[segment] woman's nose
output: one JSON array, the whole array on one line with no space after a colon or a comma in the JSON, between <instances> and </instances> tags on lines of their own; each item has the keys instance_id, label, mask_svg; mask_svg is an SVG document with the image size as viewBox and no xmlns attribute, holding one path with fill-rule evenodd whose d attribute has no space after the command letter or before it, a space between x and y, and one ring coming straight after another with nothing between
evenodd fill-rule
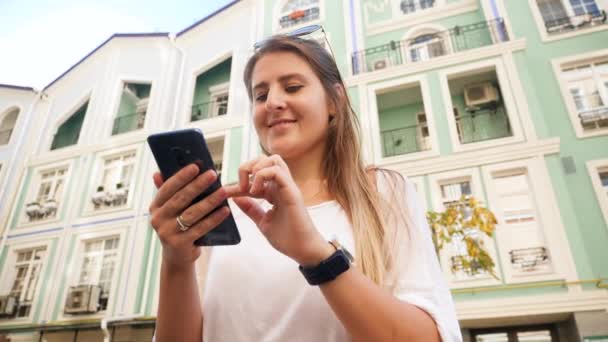
<instances>
[{"instance_id":1,"label":"woman's nose","mask_svg":"<svg viewBox=\"0 0 608 342\"><path fill-rule=\"evenodd\" d=\"M281 91L274 90L270 90L267 95L266 101L265 104L265 109L269 112L279 111L285 109L286 105L284 95Z\"/></svg>"}]
</instances>

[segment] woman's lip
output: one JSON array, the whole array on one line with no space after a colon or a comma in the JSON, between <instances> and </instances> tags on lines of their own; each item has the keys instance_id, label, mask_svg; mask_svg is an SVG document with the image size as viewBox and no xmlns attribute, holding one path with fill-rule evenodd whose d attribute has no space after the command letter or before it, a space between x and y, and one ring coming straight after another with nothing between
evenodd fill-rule
<instances>
[{"instance_id":1,"label":"woman's lip","mask_svg":"<svg viewBox=\"0 0 608 342\"><path fill-rule=\"evenodd\" d=\"M271 128L278 125L283 124L291 124L296 122L296 120L284 120L276 122L270 124L268 127Z\"/></svg>"}]
</instances>

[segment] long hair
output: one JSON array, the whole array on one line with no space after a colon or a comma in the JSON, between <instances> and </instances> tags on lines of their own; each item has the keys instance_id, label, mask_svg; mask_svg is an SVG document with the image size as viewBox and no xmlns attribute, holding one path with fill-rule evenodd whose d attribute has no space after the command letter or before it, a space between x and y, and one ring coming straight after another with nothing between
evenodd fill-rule
<instances>
[{"instance_id":1,"label":"long hair","mask_svg":"<svg viewBox=\"0 0 608 342\"><path fill-rule=\"evenodd\" d=\"M304 59L310 66L320 80L326 95L337 110L329 124L325 156L322 166L323 175L327 180L328 191L334 196L347 215L353 227L357 264L365 275L377 284L383 286L391 286L392 281L386 278L387 273L393 269L398 249L406 246L396 246L397 241L404 241L396 236L408 231L410 225L406 206L398 206L406 200L402 193L394 192L391 197L380 196L373 179L383 177L395 185L387 187L392 190L404 189L401 175L395 172L365 167L361 151L360 124L347 95L343 80L332 56L316 41L279 35L268 38L249 60L244 71L244 80L250 101L253 101L252 76L255 65L263 55L275 52L291 52ZM388 224L396 214L402 224ZM371 172L376 177L369 177Z\"/></svg>"}]
</instances>

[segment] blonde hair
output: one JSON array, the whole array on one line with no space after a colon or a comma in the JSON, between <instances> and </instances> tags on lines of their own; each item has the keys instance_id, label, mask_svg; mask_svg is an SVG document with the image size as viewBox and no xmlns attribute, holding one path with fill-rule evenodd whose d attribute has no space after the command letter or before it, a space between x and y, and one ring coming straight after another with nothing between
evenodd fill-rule
<instances>
[{"instance_id":1,"label":"blonde hair","mask_svg":"<svg viewBox=\"0 0 608 342\"><path fill-rule=\"evenodd\" d=\"M347 95L344 84L334 60L321 45L314 41L278 35L266 40L261 48L249 59L244 72L244 80L250 101L253 101L252 84L253 70L258 60L265 54L276 52L292 52L307 61L320 80L326 94L336 110L330 120L325 158L322 169L327 180L328 189L345 211L353 227L357 264L365 275L378 285L391 287L396 277L394 270L399 249L408 247L401 245L411 226L405 200L405 181L399 173L375 168L365 168L362 156L360 134L360 124ZM391 190L382 197L372 179L378 177L389 182L386 187ZM370 179L368 171L375 175Z\"/></svg>"}]
</instances>

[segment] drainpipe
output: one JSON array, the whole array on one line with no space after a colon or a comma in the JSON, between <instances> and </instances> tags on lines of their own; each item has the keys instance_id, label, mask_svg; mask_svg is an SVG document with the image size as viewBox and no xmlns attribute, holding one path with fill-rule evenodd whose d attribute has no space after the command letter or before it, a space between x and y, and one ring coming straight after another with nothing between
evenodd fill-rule
<instances>
[{"instance_id":1,"label":"drainpipe","mask_svg":"<svg viewBox=\"0 0 608 342\"><path fill-rule=\"evenodd\" d=\"M107 317L102 318L100 325L104 338L103 342L111 342L111 338L112 338L108 329L108 323L115 322L124 321L143 317L143 314L134 314L136 315L122 316Z\"/></svg>"},{"instance_id":2,"label":"drainpipe","mask_svg":"<svg viewBox=\"0 0 608 342\"><path fill-rule=\"evenodd\" d=\"M8 164L9 168L7 175L7 181L14 178L19 167L16 162L17 156L21 156L21 154L17 153L22 147L24 145L24 141L31 124L34 109L41 100L45 100L47 98L47 94L43 91L34 90L36 94L35 100L33 102L30 106L25 118L25 122L18 137L16 146ZM9 229L10 217L10 211L7 216L7 221L2 234L2 238L0 241L0 251L2 251L6 243ZM0 187L0 200L5 196L9 186ZM0 211L4 210L4 206L0 206ZM4 204L12 202L7 200L2 202L6 203Z\"/></svg>"}]
</instances>

